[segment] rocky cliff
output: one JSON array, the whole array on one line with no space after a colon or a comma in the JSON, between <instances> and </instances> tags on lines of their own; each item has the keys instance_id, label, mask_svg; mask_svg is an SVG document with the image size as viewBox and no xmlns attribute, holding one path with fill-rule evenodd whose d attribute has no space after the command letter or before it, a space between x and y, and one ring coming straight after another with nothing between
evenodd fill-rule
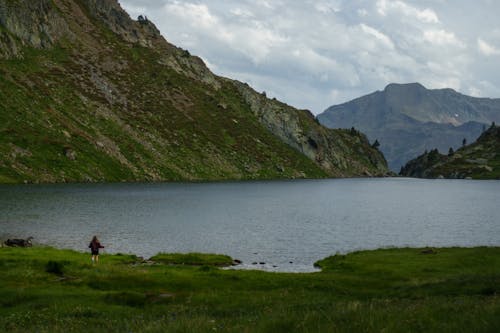
<instances>
[{"instance_id":1,"label":"rocky cliff","mask_svg":"<svg viewBox=\"0 0 500 333\"><path fill-rule=\"evenodd\" d=\"M500 128L493 124L488 130L481 134L477 141L469 145L468 144L456 151L450 150L447 155L440 154L437 149L426 152L417 158L407 163L400 171L400 175L409 177L428 178L449 178L496 179L500 179Z\"/></svg>"},{"instance_id":2,"label":"rocky cliff","mask_svg":"<svg viewBox=\"0 0 500 333\"><path fill-rule=\"evenodd\" d=\"M130 181L245 179L378 175L387 174L386 163L381 153L370 146L367 139L360 133L342 130L330 130L321 126L308 111L299 110L258 93L246 84L217 76L210 72L201 59L167 42L152 23L144 17L133 21L115 0L52 0L22 1L0 0L0 182Z\"/></svg>"},{"instance_id":3,"label":"rocky cliff","mask_svg":"<svg viewBox=\"0 0 500 333\"><path fill-rule=\"evenodd\" d=\"M372 142L376 140L380 141L380 149L385 155L392 170L396 171L408 161L420 155L426 150L437 148L441 151L447 151L450 146L454 149L460 148L464 137L469 142L474 141L481 134L484 126L488 126L492 121L500 122L500 99L478 98L463 95L451 89L428 89L417 83L409 84L390 84L382 91L378 91L343 104L330 107L317 117L323 125L333 128L347 128L354 127L365 133Z\"/></svg>"}]
</instances>

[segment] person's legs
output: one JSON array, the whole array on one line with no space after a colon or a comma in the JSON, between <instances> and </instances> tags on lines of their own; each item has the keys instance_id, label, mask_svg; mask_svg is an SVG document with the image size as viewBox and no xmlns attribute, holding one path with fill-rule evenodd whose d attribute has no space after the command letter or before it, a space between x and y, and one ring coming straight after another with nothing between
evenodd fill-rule
<instances>
[{"instance_id":1,"label":"person's legs","mask_svg":"<svg viewBox=\"0 0 500 333\"><path fill-rule=\"evenodd\" d=\"M94 256L93 254L91 258L93 264L95 261L95 255Z\"/></svg>"},{"instance_id":2,"label":"person's legs","mask_svg":"<svg viewBox=\"0 0 500 333\"><path fill-rule=\"evenodd\" d=\"M96 264L99 260L99 255L94 256L96 257Z\"/></svg>"}]
</instances>

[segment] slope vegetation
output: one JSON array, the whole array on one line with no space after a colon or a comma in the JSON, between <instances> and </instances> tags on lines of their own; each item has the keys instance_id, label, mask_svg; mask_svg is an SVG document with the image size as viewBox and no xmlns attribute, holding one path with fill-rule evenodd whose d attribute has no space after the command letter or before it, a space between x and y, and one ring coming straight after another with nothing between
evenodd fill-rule
<instances>
[{"instance_id":1,"label":"slope vegetation","mask_svg":"<svg viewBox=\"0 0 500 333\"><path fill-rule=\"evenodd\" d=\"M320 126L308 111L298 110L256 92L243 83L215 76L200 59L168 43L151 22L144 18L134 21L122 9L116 0L60 0L18 1L0 0L0 182L132 181L247 179L381 175L387 172L386 162L380 152L371 148L363 135L346 131L333 131Z\"/></svg>"},{"instance_id":2,"label":"slope vegetation","mask_svg":"<svg viewBox=\"0 0 500 333\"><path fill-rule=\"evenodd\" d=\"M417 158L409 162L401 169L400 174L404 176L426 178L461 178L484 179L500 179L500 127L493 125L480 136L476 142L461 148L455 152L451 152L447 155L440 154L437 149L432 150L423 154Z\"/></svg>"}]
</instances>

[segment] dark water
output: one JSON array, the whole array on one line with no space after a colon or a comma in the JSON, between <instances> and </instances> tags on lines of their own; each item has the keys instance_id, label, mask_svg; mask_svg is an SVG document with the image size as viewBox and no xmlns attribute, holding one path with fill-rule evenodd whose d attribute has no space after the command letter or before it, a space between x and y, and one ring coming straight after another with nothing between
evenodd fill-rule
<instances>
[{"instance_id":1,"label":"dark water","mask_svg":"<svg viewBox=\"0 0 500 333\"><path fill-rule=\"evenodd\" d=\"M315 261L338 252L398 246L455 246L500 245L500 181L432 180L402 179L345 179L341 180L317 180L184 184L124 184L38 185L0 186L0 237L26 237L32 235L38 243L85 251L92 235L97 234L106 248L104 253L131 253L148 257L160 252L210 252L227 254L242 260L246 267L285 271L311 271ZM252 262L265 262L265 265L252 265Z\"/></svg>"}]
</instances>

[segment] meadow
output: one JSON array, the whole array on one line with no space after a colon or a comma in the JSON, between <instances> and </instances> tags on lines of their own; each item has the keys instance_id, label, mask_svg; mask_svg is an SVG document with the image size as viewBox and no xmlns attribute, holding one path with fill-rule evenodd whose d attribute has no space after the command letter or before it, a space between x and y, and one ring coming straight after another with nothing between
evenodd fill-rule
<instances>
[{"instance_id":1,"label":"meadow","mask_svg":"<svg viewBox=\"0 0 500 333\"><path fill-rule=\"evenodd\" d=\"M221 265L231 263L232 259L226 256L205 254L160 254L147 261L132 255L102 255L98 264L91 264L90 254L46 247L20 248L2 247L0 251L0 331L11 332L275 332L497 332L500 327L500 247L419 249L415 248L385 249L355 252L345 255L338 254L315 263L323 270L315 273L273 273L261 271L222 269Z\"/></svg>"}]
</instances>

